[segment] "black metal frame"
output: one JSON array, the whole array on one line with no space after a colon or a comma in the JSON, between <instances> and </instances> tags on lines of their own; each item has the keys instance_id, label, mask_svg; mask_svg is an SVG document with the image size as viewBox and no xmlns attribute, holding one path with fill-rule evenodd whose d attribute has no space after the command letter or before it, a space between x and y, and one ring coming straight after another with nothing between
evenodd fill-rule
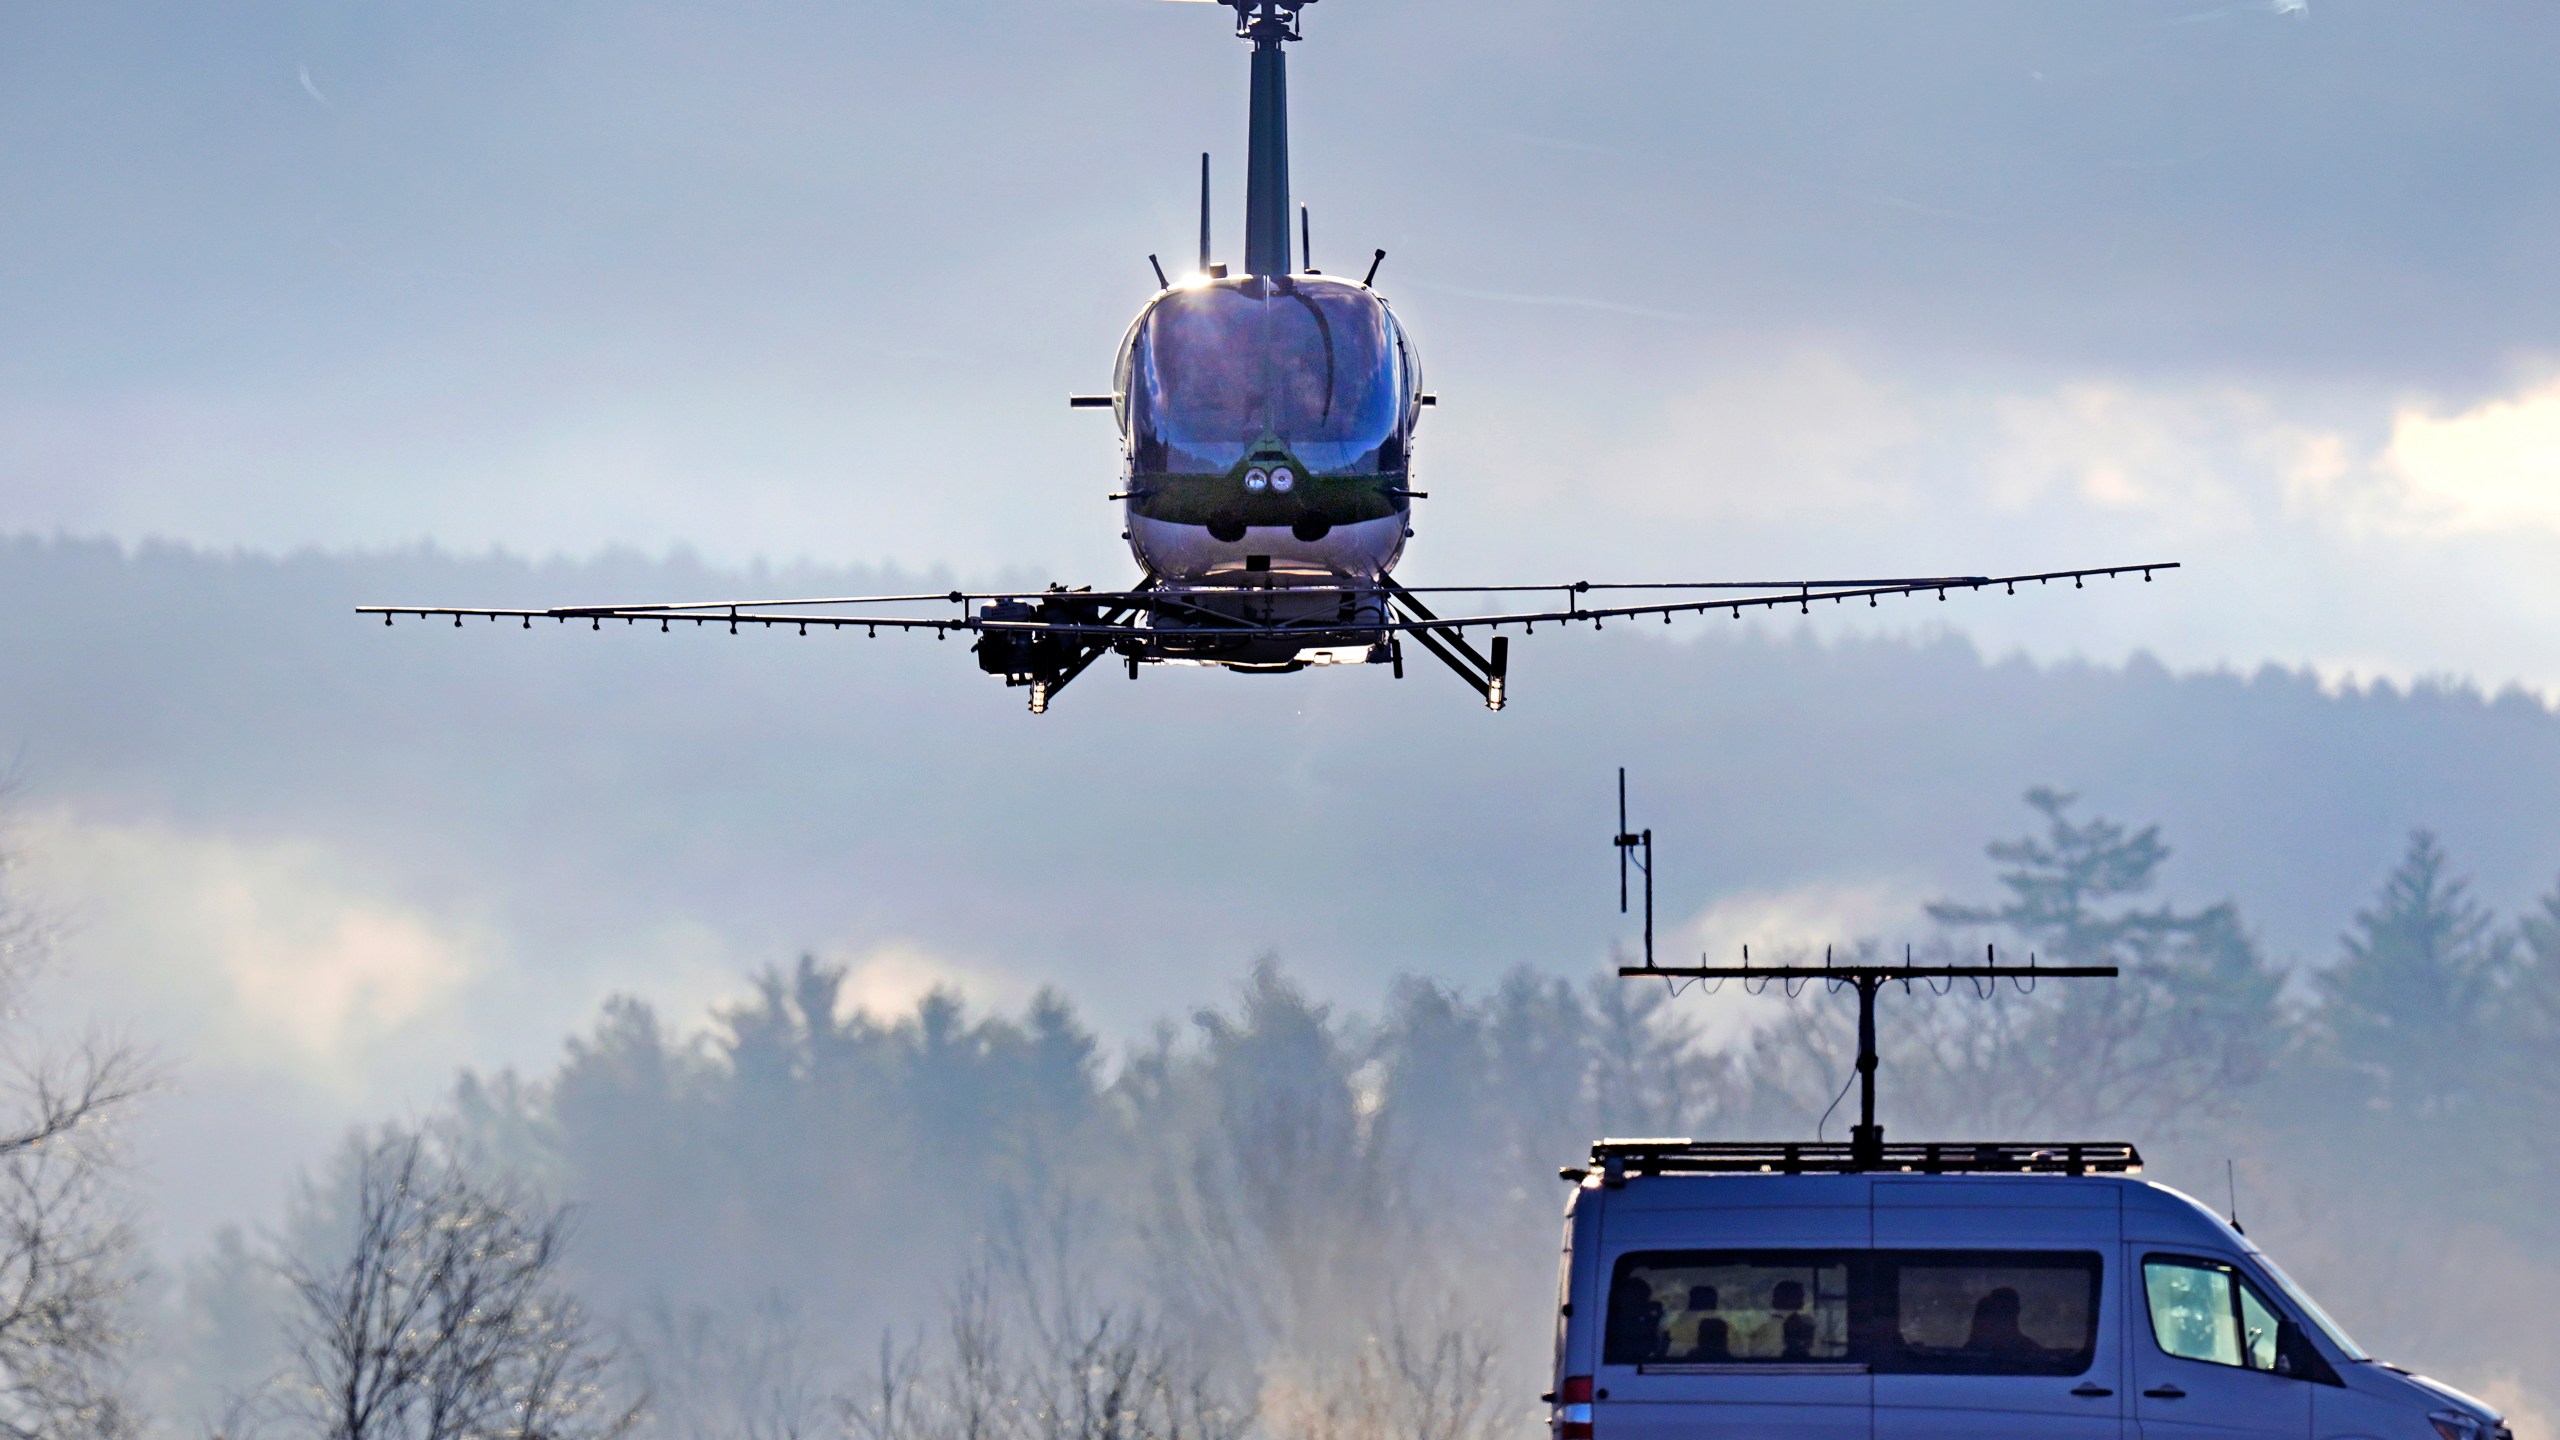
<instances>
[{"instance_id":1,"label":"black metal frame","mask_svg":"<svg viewBox=\"0 0 2560 1440\"><path fill-rule=\"evenodd\" d=\"M1958 1142L1882 1145L1870 1154L1851 1143L1727 1142L1641 1138L1600 1140L1592 1145L1590 1166L1560 1169L1562 1178L1579 1182L1597 1172L1604 1184L1620 1184L1633 1175L1702 1174L1835 1174L1881 1172L1928 1174L2137 1174L2144 1162L2131 1142Z\"/></svg>"},{"instance_id":2,"label":"black metal frame","mask_svg":"<svg viewBox=\"0 0 2560 1440\"><path fill-rule=\"evenodd\" d=\"M1764 610L1865 598L1970 592L1996 587L2013 596L2017 585L2141 575L2180 568L2174 561L2002 576L1932 576L1877 579L1456 586L1406 586L1384 576L1369 584L1268 587L1268 593L1306 599L1334 596L1355 602L1384 600L1388 618L1357 623L1255 624L1209 609L1204 599L1251 592L1240 586L1167 587L1150 575L1127 590L949 591L943 593L520 608L378 605L356 606L358 614L453 621L517 619L528 630L534 620L643 623L741 626L848 629L977 634L982 666L1032 690L1035 712L1105 651L1141 664L1197 658L1204 642L1289 641L1303 647L1388 647L1410 635L1499 711L1507 700L1508 637L1496 632L1482 651L1468 640L1467 631L1589 623L1596 631L1606 620L1655 618ZM1559 595L1565 606L1440 616L1420 597L1439 595ZM986 636L1058 641L1030 668L1013 668L1016 648L1003 648L1004 669L986 663ZM1594 592L1664 592L1727 591L1712 597L1590 607L1582 602ZM845 613L815 607L932 605L951 604L955 614ZM1179 629L1158 628L1159 617L1178 621Z\"/></svg>"},{"instance_id":3,"label":"black metal frame","mask_svg":"<svg viewBox=\"0 0 2560 1440\"><path fill-rule=\"evenodd\" d=\"M1860 1121L1852 1128L1849 1150L1856 1168L1885 1169L1883 1131L1876 1120L1875 1079L1879 1063L1875 1023L1875 997L1888 984L1940 979L1979 978L2009 979L2024 984L2047 978L2114 978L2120 973L2115 966L2041 966L2032 957L2026 966L1958 965L1873 964L1761 965L1662 967L1652 965L1620 967L1621 978L1678 978L1777 981L1795 984L1823 981L1833 988L1854 987L1859 1001L1857 1074L1860 1091Z\"/></svg>"},{"instance_id":4,"label":"black metal frame","mask_svg":"<svg viewBox=\"0 0 2560 1440\"><path fill-rule=\"evenodd\" d=\"M1876 996L1888 985L1941 980L2009 980L2028 990L2035 981L2051 978L2116 978L2120 969L2110 965L2041 965L2031 952L2027 965L1998 965L1996 949L1987 944L1981 964L1915 965L1907 953L1902 963L1835 963L1827 949L1821 965L1752 965L1746 945L1741 965L1660 966L1653 956L1651 831L1629 832L1625 769L1619 768L1619 826L1612 842L1620 853L1621 914L1628 906L1627 866L1632 849L1642 846L1645 883L1645 963L1617 969L1620 977L1781 983L1793 988L1818 981L1832 989L1853 988L1858 998L1856 1078L1860 1089L1860 1115L1846 1147L1748 1143L1735 1152L1747 1159L1777 1149L1791 1156L1837 1153L1840 1164L1815 1167L1876 1171L1889 1168L1883 1130L1876 1117L1876 1076L1879 1065L1875 1015ZM1701 1149L1688 1140L1602 1142L1623 1147L1659 1146ZM1924 1151L1924 1158L1943 1150L1985 1149L1979 1146L1928 1145L1898 1149ZM2052 1147L2005 1142L2007 1148L2041 1151ZM1770 1168L1758 1162L1723 1166L1727 1169ZM1720 1153L1737 1147L1706 1146L1700 1153ZM2085 1145L2066 1146L2075 1156Z\"/></svg>"},{"instance_id":5,"label":"black metal frame","mask_svg":"<svg viewBox=\"0 0 2560 1440\"><path fill-rule=\"evenodd\" d=\"M1316 0L1216 0L1220 4L1236 11L1236 35L1263 44L1274 44L1301 39L1299 11Z\"/></svg>"}]
</instances>

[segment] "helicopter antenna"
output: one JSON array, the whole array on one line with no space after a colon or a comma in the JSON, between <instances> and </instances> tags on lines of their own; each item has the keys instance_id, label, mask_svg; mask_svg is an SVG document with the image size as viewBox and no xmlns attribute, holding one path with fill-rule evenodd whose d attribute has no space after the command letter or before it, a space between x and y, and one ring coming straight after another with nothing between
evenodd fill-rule
<instances>
[{"instance_id":1,"label":"helicopter antenna","mask_svg":"<svg viewBox=\"0 0 2560 1440\"><path fill-rule=\"evenodd\" d=\"M1201 187L1199 253L1199 270L1204 275L1208 273L1211 263L1211 220L1210 155L1205 151L1201 158Z\"/></svg>"},{"instance_id":2,"label":"helicopter antenna","mask_svg":"<svg viewBox=\"0 0 2560 1440\"><path fill-rule=\"evenodd\" d=\"M1310 207L1300 205L1300 230L1299 260L1304 271L1309 274L1320 274L1312 262Z\"/></svg>"}]
</instances>

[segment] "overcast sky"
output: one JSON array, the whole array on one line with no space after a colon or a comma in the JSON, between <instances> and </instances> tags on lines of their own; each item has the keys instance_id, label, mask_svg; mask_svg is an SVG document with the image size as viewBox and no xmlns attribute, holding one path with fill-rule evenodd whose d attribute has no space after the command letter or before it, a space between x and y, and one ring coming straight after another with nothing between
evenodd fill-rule
<instances>
[{"instance_id":1,"label":"overcast sky","mask_svg":"<svg viewBox=\"0 0 2560 1440\"><path fill-rule=\"evenodd\" d=\"M1348 269L1378 246L1442 400L1418 452L1431 491L1409 572L1432 579L2009 568L2177 557L2196 568L2126 628L2003 613L1980 633L2045 653L2300 660L2358 674L2452 672L2560 687L2560 639L2532 620L2560 598L2560 283L2553 276L2560 13L2530 0L2451 7L2365 0L1845 3L1331 0L1293 53L1298 197L1314 206L1317 261ZM303 4L16 4L0 49L0 527L265 547L412 543L583 555L606 545L1111 580L1128 569L1111 514L1109 422L1061 401L1103 383L1120 327L1147 290L1146 254L1188 252L1194 155L1219 156L1221 253L1237 249L1246 54L1210 8L1136 0L992 0L978 4Z\"/></svg>"},{"instance_id":2,"label":"overcast sky","mask_svg":"<svg viewBox=\"0 0 2560 1440\"><path fill-rule=\"evenodd\" d=\"M1975 571L2177 559L2189 568L2128 596L2000 600L1841 619L1825 635L1959 633L1986 655L2402 677L2441 675L2560 696L2560 148L2560 11L2539 0L2447 6L2377 0L1838 0L1324 0L1292 54L1297 198L1313 206L1316 262L1348 271L1375 249L1440 397L1417 449L1427 500L1404 574L1429 581ZM1246 54L1211 8L1146 0L296 3L23 0L0 6L0 532L251 550L698 554L713 570L552 570L547 580L754 583L755 561L1114 584L1123 578L1108 420L1062 402L1104 384L1119 331L1151 287L1147 254L1188 255L1198 152L1216 155L1220 257L1239 253ZM909 979L978 966L996 996L1081 977L1134 1025L1164 972L1049 977L1005 954L1012 938L815 901L845 834L791 820L798 794L779 768L739 778L720 821L797 900L755 920L745 900L640 908L590 875L540 915L515 896L524 862L456 858L515 832L486 812L432 844L361 837L399 814L268 753L187 751L182 727L115 747L60 710L9 709L62 891L93 916L91 945L175 958L202 920L137 873L236 900L321 874L407 908L308 918L302 964L232 985L345 1000L294 1011L328 1053L362 1052L348 1017L462 964L530 966L577 928L652 937L666 994L797 944L910 945ZM1010 810L992 759L919 873L1106 811L1131 830L1186 809L1127 794L1136 761L1078 733L1009 763L1072 767L1033 815ZM2270 899L2286 946L2309 948L2405 825L2496 798L2499 777L2472 773L2444 793L2376 796L2319 881ZM1832 896L1819 920L1883 924L1962 872L1875 853L1825 870L1812 835L1745 888ZM413 1034L396 1083L248 1065L240 1104L298 1116L275 1153L444 1069L459 1022ZM1164 922L1210 929L1223 966L1264 945L1331 946L1346 977L1375 958L1224 873ZM610 797L559 795L589 826L561 842L694 854L700 818L622 754ZM1114 710L1130 744L1153 722L1286 726L1317 687L1197 677L1173 711ZM89 673L29 635L61 618L20 588L12 644L147 707L163 655L142 645ZM562 708L508 710L442 657L493 793L509 792L507 724L558 725ZM2037 779L2147 793L2139 776L2018 774L1984 762L1892 800L1913 813L1961 779L1994 808ZM361 564L295 595L467 602L473 594L339 596L344 577L542 587L545 574ZM519 1020L528 1038L575 1023L610 968L593 953ZM2524 820L2496 820L2503 891L2520 895L2549 855ZM304 704L276 677L233 691L199 674L204 693L246 695L233 735ZM1470 804L1418 714L1402 737L1438 804ZM1017 745L1013 698L958 673L935 681L988 713L990 746ZM896 793L897 730L872 719L881 750L827 762ZM702 744L752 742L774 711L697 715ZM1984 807L1917 843L1968 856L2004 811ZM1523 747L1506 764L1558 766L1559 795L1611 760ZM194 662L255 667L256 631L208 635ZM1144 907L1150 887L1100 876L1080 905ZM1409 938L1448 918L1431 906L1378 919L1379 934ZM257 776L345 803L262 801ZM1367 801L1411 800L1387 763ZM2353 786L2345 759L2301 783ZM1098 965L1108 926L1069 946ZM366 684L311 661L336 695Z\"/></svg>"}]
</instances>

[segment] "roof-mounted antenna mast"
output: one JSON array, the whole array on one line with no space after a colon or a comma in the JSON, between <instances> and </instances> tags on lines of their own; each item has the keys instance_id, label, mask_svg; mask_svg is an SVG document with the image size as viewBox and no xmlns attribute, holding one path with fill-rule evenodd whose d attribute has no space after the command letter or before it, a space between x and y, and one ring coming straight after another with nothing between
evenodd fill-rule
<instances>
[{"instance_id":1,"label":"roof-mounted antenna mast","mask_svg":"<svg viewBox=\"0 0 2560 1440\"><path fill-rule=\"evenodd\" d=\"M1237 35L1252 42L1252 53L1245 273L1257 276L1283 276L1291 272L1290 198L1286 82L1284 44L1300 38L1299 11L1315 0L1219 0L1236 11Z\"/></svg>"},{"instance_id":2,"label":"roof-mounted antenna mast","mask_svg":"<svg viewBox=\"0 0 2560 1440\"><path fill-rule=\"evenodd\" d=\"M1625 820L1624 769L1620 769L1620 831L1614 839L1622 858L1621 895L1622 914L1627 904L1625 862L1632 847L1644 846L1647 887L1647 963L1618 969L1622 978L1778 981L1790 987L1817 980L1834 988L1854 988L1859 1001L1857 1075L1860 1088L1860 1120L1852 1129L1848 1169L1877 1171L1885 1166L1883 1130L1876 1118L1875 1080L1879 1063L1875 1019L1876 996L1887 984L1939 979L2009 980L2024 986L2048 978L2113 978L2120 972L2116 966L2040 966L2031 955L2027 965L2000 965L1993 947L1986 945L1984 960L1978 964L1916 965L1907 951L1902 963L1836 963L1827 948L1821 965L1752 964L1746 948L1742 965L1658 966L1651 955L1650 831L1628 834Z\"/></svg>"},{"instance_id":3,"label":"roof-mounted antenna mast","mask_svg":"<svg viewBox=\"0 0 2560 1440\"><path fill-rule=\"evenodd\" d=\"M1620 855L1620 908L1622 916L1629 911L1628 871L1631 860L1644 877L1644 967L1649 970L1655 965L1653 938L1654 914L1652 864L1652 837L1649 828L1639 833L1628 831L1626 772L1622 766L1618 772L1618 832L1612 840ZM1642 852L1641 859L1632 859L1639 847Z\"/></svg>"}]
</instances>

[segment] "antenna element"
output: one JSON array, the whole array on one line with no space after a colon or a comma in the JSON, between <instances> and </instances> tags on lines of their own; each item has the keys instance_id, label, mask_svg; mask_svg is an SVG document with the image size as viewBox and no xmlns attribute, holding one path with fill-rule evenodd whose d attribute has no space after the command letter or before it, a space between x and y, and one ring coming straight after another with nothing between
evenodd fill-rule
<instances>
[{"instance_id":1,"label":"antenna element","mask_svg":"<svg viewBox=\"0 0 2560 1440\"><path fill-rule=\"evenodd\" d=\"M1624 767L1618 767L1618 827L1613 843L1619 852L1620 868L1620 914L1627 914L1629 903L1628 869L1631 861L1644 877L1644 968L1650 972L1655 966L1653 941L1654 917L1652 862L1652 837L1649 828L1639 833L1629 832L1627 814L1626 771ZM1642 852L1642 859L1633 858L1639 847Z\"/></svg>"}]
</instances>

